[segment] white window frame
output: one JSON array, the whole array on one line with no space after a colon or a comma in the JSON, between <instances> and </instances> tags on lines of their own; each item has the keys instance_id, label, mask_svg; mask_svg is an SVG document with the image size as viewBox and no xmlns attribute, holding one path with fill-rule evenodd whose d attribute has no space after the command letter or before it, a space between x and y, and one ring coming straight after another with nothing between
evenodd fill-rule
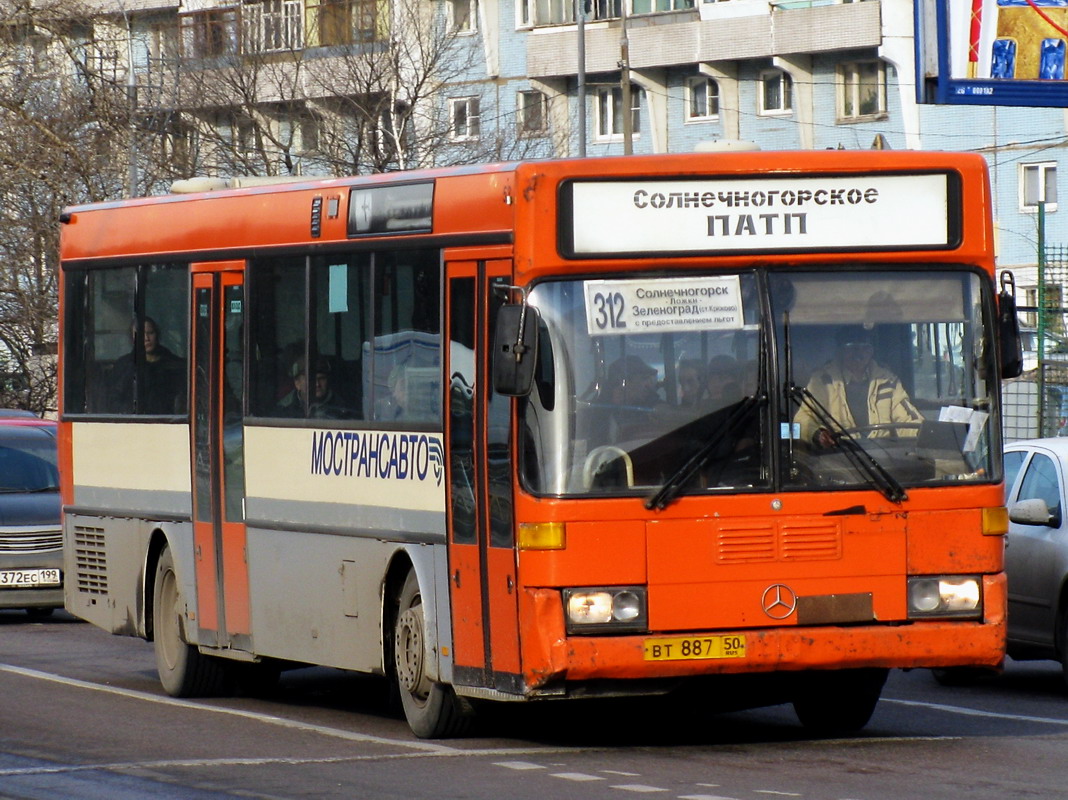
<instances>
[{"instance_id":1,"label":"white window frame","mask_svg":"<svg viewBox=\"0 0 1068 800\"><path fill-rule=\"evenodd\" d=\"M575 23L575 0L516 0L516 12L515 17L517 29L528 29L541 26L549 26L570 25ZM587 0L589 8L586 14L586 21L591 22L621 18L629 0ZM684 0L673 0L677 3Z\"/></svg>"},{"instance_id":2,"label":"white window frame","mask_svg":"<svg viewBox=\"0 0 1068 800\"><path fill-rule=\"evenodd\" d=\"M448 0L449 27L452 32L462 34L472 34L478 31L478 0Z\"/></svg>"},{"instance_id":3,"label":"white window frame","mask_svg":"<svg viewBox=\"0 0 1068 800\"><path fill-rule=\"evenodd\" d=\"M837 96L837 116L839 122L865 121L887 117L887 86L886 63L880 60L859 61L845 62L839 65L837 72L838 91ZM876 110L861 112L863 78L862 71L869 70L875 67Z\"/></svg>"},{"instance_id":4,"label":"white window frame","mask_svg":"<svg viewBox=\"0 0 1068 800\"><path fill-rule=\"evenodd\" d=\"M587 21L595 21L613 19L617 19L623 16L623 4L629 0L589 0L590 4L590 10L587 17Z\"/></svg>"},{"instance_id":5,"label":"white window frame","mask_svg":"<svg viewBox=\"0 0 1068 800\"><path fill-rule=\"evenodd\" d=\"M548 99L544 93L536 90L522 90L517 93L516 103L517 113L517 132L520 137L537 137L545 134L548 128ZM528 111L537 106L539 126L535 128L528 125L529 117Z\"/></svg>"},{"instance_id":6,"label":"white window frame","mask_svg":"<svg viewBox=\"0 0 1068 800\"><path fill-rule=\"evenodd\" d=\"M455 142L474 141L480 139L480 98L476 96L470 96L459 98L451 98L449 102L450 124L450 140Z\"/></svg>"},{"instance_id":7,"label":"white window frame","mask_svg":"<svg viewBox=\"0 0 1068 800\"><path fill-rule=\"evenodd\" d=\"M272 52L303 50L303 18L304 12L302 0L262 0L256 3L245 5L242 10L245 33L246 49L251 52Z\"/></svg>"},{"instance_id":8,"label":"white window frame","mask_svg":"<svg viewBox=\"0 0 1068 800\"><path fill-rule=\"evenodd\" d=\"M697 4L696 0L630 0L631 4L631 13L636 15L643 14L667 13L678 11L691 10L695 8Z\"/></svg>"},{"instance_id":9,"label":"white window frame","mask_svg":"<svg viewBox=\"0 0 1068 800\"><path fill-rule=\"evenodd\" d=\"M720 95L718 81L705 75L687 78L685 97L685 122L704 122L717 120L719 116ZM705 114L694 114L694 102L699 97L703 98Z\"/></svg>"},{"instance_id":10,"label":"white window frame","mask_svg":"<svg viewBox=\"0 0 1068 800\"><path fill-rule=\"evenodd\" d=\"M757 84L758 92L758 113L763 116L781 116L793 114L792 103L792 79L789 73L776 67L760 71ZM779 93L780 101L778 105L773 107L767 104L768 84L774 80L780 81Z\"/></svg>"},{"instance_id":11,"label":"white window frame","mask_svg":"<svg viewBox=\"0 0 1068 800\"><path fill-rule=\"evenodd\" d=\"M604 85L596 88L593 94L595 106L595 140L602 142L623 141L624 134L621 115L617 118L616 106L622 103L622 87L615 85ZM640 125L642 101L642 90L637 86L632 85L631 90L632 138L636 140L640 137ZM615 129L618 120L619 130Z\"/></svg>"},{"instance_id":12,"label":"white window frame","mask_svg":"<svg viewBox=\"0 0 1068 800\"><path fill-rule=\"evenodd\" d=\"M1038 201L1045 201L1045 212L1057 211L1057 162L1053 161L1044 162L1026 163L1019 165L1019 178L1018 182L1020 211L1024 213L1038 213Z\"/></svg>"},{"instance_id":13,"label":"white window frame","mask_svg":"<svg viewBox=\"0 0 1068 800\"><path fill-rule=\"evenodd\" d=\"M524 30L534 28L535 12L535 0L515 0L515 26L517 30Z\"/></svg>"}]
</instances>

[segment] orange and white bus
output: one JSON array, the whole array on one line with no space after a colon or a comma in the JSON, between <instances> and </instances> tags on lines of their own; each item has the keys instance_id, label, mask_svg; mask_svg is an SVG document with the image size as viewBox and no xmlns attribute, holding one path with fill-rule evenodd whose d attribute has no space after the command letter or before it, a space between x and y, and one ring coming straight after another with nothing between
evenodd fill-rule
<instances>
[{"instance_id":1,"label":"orange and white bus","mask_svg":"<svg viewBox=\"0 0 1068 800\"><path fill-rule=\"evenodd\" d=\"M153 640L162 683L172 696L218 694L294 665L321 665L392 677L413 731L424 738L459 734L479 700L526 700L692 691L737 702L737 676L744 674L750 705L792 702L802 722L819 730L855 730L867 724L890 668L998 667L1005 637L999 377L1008 333L999 330L988 178L982 158L966 154L873 152L718 153L517 163L205 191L67 208L62 219L61 453L67 609L108 631ZM845 353L865 361L858 372L842 372Z\"/></svg>"}]
</instances>

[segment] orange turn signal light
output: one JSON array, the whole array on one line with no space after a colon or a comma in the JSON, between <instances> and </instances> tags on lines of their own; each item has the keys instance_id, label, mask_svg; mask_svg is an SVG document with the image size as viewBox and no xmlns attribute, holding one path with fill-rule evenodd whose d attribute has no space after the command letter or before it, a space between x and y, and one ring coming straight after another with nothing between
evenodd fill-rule
<instances>
[{"instance_id":1,"label":"orange turn signal light","mask_svg":"<svg viewBox=\"0 0 1068 800\"><path fill-rule=\"evenodd\" d=\"M518 527L518 546L520 550L556 550L565 549L566 545L565 523L561 522L537 522L535 523L520 523Z\"/></svg>"}]
</instances>

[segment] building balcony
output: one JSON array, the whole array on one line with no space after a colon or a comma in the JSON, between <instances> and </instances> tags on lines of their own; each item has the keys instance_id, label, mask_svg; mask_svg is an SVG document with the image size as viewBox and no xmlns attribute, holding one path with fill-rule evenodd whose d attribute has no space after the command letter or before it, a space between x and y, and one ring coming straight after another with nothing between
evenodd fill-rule
<instances>
[{"instance_id":1,"label":"building balcony","mask_svg":"<svg viewBox=\"0 0 1068 800\"><path fill-rule=\"evenodd\" d=\"M839 4L828 0L739 0L703 5L698 13L632 17L627 22L631 68L650 69L705 62L710 63L878 47L882 42L880 0ZM527 35L527 75L544 79L577 74L577 31L575 26L536 28ZM586 73L617 72L620 60L621 20L614 20L587 24L585 29Z\"/></svg>"}]
</instances>

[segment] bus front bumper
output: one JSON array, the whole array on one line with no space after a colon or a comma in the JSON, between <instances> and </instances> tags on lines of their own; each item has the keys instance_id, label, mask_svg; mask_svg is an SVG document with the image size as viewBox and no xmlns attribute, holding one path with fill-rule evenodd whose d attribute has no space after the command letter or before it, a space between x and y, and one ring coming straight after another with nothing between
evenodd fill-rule
<instances>
[{"instance_id":1,"label":"bus front bumper","mask_svg":"<svg viewBox=\"0 0 1068 800\"><path fill-rule=\"evenodd\" d=\"M563 683L605 680L643 680L707 675L860 668L928 668L962 666L998 668L1004 659L1006 632L1006 589L1003 575L983 576L984 618L977 620L931 619L804 627L792 626L725 631L672 632L635 635L566 635L557 591L548 589L533 590L529 598L537 609L535 647L524 647L524 677L528 690Z\"/></svg>"}]
</instances>

